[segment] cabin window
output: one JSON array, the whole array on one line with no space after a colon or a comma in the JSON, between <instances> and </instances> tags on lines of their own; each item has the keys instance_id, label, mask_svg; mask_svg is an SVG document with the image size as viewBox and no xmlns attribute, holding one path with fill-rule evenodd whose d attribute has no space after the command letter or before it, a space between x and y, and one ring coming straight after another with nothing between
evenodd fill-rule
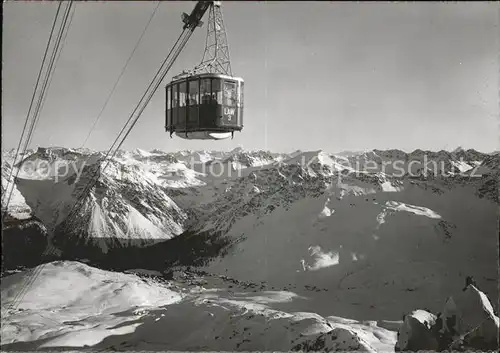
<instances>
[{"instance_id":1,"label":"cabin window","mask_svg":"<svg viewBox=\"0 0 500 353\"><path fill-rule=\"evenodd\" d=\"M172 119L173 125L176 125L178 122L178 109L177 109L179 105L178 98L178 85L176 84L172 86Z\"/></svg>"},{"instance_id":2,"label":"cabin window","mask_svg":"<svg viewBox=\"0 0 500 353\"><path fill-rule=\"evenodd\" d=\"M243 107L244 103L244 82L240 82L240 86L239 99L240 106Z\"/></svg>"},{"instance_id":3,"label":"cabin window","mask_svg":"<svg viewBox=\"0 0 500 353\"><path fill-rule=\"evenodd\" d=\"M224 105L227 106L235 106L236 104L236 83L234 82L228 81L224 81Z\"/></svg>"},{"instance_id":4,"label":"cabin window","mask_svg":"<svg viewBox=\"0 0 500 353\"><path fill-rule=\"evenodd\" d=\"M210 103L211 89L211 82L210 78L203 78L205 79L201 79L200 86L201 105L202 104L208 104Z\"/></svg>"},{"instance_id":5,"label":"cabin window","mask_svg":"<svg viewBox=\"0 0 500 353\"><path fill-rule=\"evenodd\" d=\"M193 81L189 81L189 98L188 96L190 106L197 105L199 104L199 80L195 80Z\"/></svg>"},{"instance_id":6,"label":"cabin window","mask_svg":"<svg viewBox=\"0 0 500 353\"><path fill-rule=\"evenodd\" d=\"M222 105L223 103L223 97L221 83L222 80L220 79L214 79L212 82L212 96L213 98L217 103L218 104Z\"/></svg>"},{"instance_id":7,"label":"cabin window","mask_svg":"<svg viewBox=\"0 0 500 353\"><path fill-rule=\"evenodd\" d=\"M167 94L167 100L166 104L167 116L167 126L170 126L172 121L171 120L171 87L167 86L167 90L166 88Z\"/></svg>"},{"instance_id":8,"label":"cabin window","mask_svg":"<svg viewBox=\"0 0 500 353\"><path fill-rule=\"evenodd\" d=\"M167 87L167 110L170 110L171 108L171 87Z\"/></svg>"},{"instance_id":9,"label":"cabin window","mask_svg":"<svg viewBox=\"0 0 500 353\"><path fill-rule=\"evenodd\" d=\"M181 107L185 107L187 104L188 99L187 90L187 82L184 81L179 84L179 106Z\"/></svg>"},{"instance_id":10,"label":"cabin window","mask_svg":"<svg viewBox=\"0 0 500 353\"><path fill-rule=\"evenodd\" d=\"M179 106L178 97L178 85L176 84L172 86L172 108L177 108Z\"/></svg>"}]
</instances>

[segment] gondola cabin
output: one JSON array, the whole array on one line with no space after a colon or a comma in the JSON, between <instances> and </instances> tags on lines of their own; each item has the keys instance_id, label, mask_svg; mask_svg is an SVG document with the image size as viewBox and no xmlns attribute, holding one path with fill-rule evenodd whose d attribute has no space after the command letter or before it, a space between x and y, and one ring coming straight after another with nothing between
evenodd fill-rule
<instances>
[{"instance_id":1,"label":"gondola cabin","mask_svg":"<svg viewBox=\"0 0 500 353\"><path fill-rule=\"evenodd\" d=\"M205 73L171 81L166 87L166 131L185 139L203 140L207 139L220 140L232 137L235 131L241 131L243 127L243 109L244 83L243 79L219 74Z\"/></svg>"}]
</instances>

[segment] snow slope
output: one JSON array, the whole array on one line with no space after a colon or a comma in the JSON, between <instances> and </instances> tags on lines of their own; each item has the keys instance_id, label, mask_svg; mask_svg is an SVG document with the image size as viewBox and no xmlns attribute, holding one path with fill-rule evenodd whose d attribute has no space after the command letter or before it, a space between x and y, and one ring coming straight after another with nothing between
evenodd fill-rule
<instances>
[{"instance_id":1,"label":"snow slope","mask_svg":"<svg viewBox=\"0 0 500 353\"><path fill-rule=\"evenodd\" d=\"M150 279L133 275L102 271L77 262L54 262L41 267L40 275L26 293L24 299L19 306L9 309L8 303L15 297L15 291L26 281L27 273L20 273L6 278L1 285L3 318L1 335L4 348L23 350L63 347L67 349L89 347L99 350L119 349L132 350L272 350L281 351L322 345L321 349L354 349L362 351L389 351L396 341L396 333L378 326L374 323L364 323L335 316L325 317L312 313L302 312L289 312L275 308L281 304L293 302L297 297L293 293L276 291L248 292L215 287L187 286L175 281L166 284ZM323 342L324 335L329 336L329 341Z\"/></svg>"}]
</instances>

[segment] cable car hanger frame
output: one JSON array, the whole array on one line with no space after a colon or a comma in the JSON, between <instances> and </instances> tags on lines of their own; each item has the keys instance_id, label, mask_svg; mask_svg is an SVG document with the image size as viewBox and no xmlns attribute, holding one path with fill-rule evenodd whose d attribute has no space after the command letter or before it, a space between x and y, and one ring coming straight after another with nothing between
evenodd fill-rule
<instances>
[{"instance_id":1,"label":"cable car hanger frame","mask_svg":"<svg viewBox=\"0 0 500 353\"><path fill-rule=\"evenodd\" d=\"M172 81L166 86L166 131L186 139L212 139L219 140L234 136L234 131L241 131L243 127L243 95L244 83L243 79L233 76L230 60L228 41L222 14L220 0L210 2L198 2L191 15L183 14L182 18L186 26L193 28L200 26L204 11L209 11L205 48L201 62L193 69L184 71L177 75L172 77ZM201 97L202 81L210 80L208 93L204 82L204 98Z\"/></svg>"}]
</instances>

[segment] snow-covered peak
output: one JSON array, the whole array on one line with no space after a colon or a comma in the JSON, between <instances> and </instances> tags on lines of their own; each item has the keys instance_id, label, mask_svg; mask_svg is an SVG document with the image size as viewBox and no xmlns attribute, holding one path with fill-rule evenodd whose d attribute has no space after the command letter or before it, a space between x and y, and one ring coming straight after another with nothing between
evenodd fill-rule
<instances>
[{"instance_id":1,"label":"snow-covered peak","mask_svg":"<svg viewBox=\"0 0 500 353\"><path fill-rule=\"evenodd\" d=\"M342 157L353 157L361 155L365 152L363 151L342 151L340 152L333 153L337 156Z\"/></svg>"},{"instance_id":2,"label":"snow-covered peak","mask_svg":"<svg viewBox=\"0 0 500 353\"><path fill-rule=\"evenodd\" d=\"M237 152L232 153L226 158L221 162L226 163L232 163L234 168L237 169L252 167L256 167L263 166L270 164L278 160L272 155L268 152L262 151L244 151L241 149Z\"/></svg>"},{"instance_id":3,"label":"snow-covered peak","mask_svg":"<svg viewBox=\"0 0 500 353\"><path fill-rule=\"evenodd\" d=\"M230 155L239 153L244 151L243 147L239 146L235 148L229 152Z\"/></svg>"},{"instance_id":4,"label":"snow-covered peak","mask_svg":"<svg viewBox=\"0 0 500 353\"><path fill-rule=\"evenodd\" d=\"M150 153L155 154L165 154L166 152L162 150L158 149L154 149L150 151Z\"/></svg>"},{"instance_id":5,"label":"snow-covered peak","mask_svg":"<svg viewBox=\"0 0 500 353\"><path fill-rule=\"evenodd\" d=\"M151 157L153 154L144 150L137 148L135 151L136 154L141 157Z\"/></svg>"},{"instance_id":6,"label":"snow-covered peak","mask_svg":"<svg viewBox=\"0 0 500 353\"><path fill-rule=\"evenodd\" d=\"M376 149L372 151L378 156L383 157L381 158L396 159L394 160L400 159L404 159L406 158L406 154L404 151L396 149L384 150L378 150Z\"/></svg>"}]
</instances>

